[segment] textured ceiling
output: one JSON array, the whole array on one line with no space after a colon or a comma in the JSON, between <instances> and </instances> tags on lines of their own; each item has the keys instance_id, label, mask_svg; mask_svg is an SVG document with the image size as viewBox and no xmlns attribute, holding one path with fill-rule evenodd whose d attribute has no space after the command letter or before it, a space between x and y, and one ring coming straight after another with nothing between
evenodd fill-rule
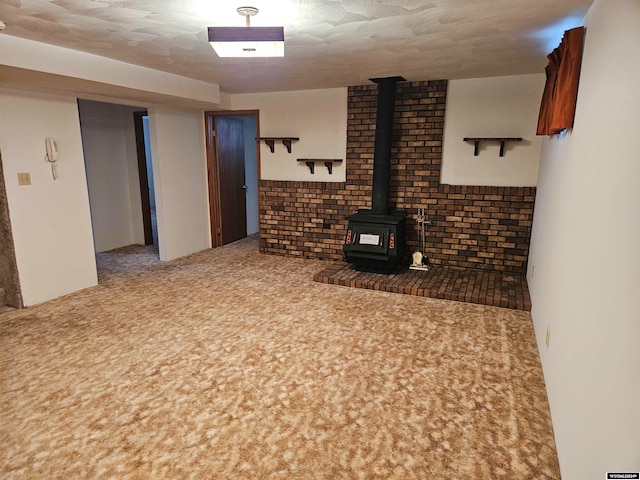
<instances>
[{"instance_id":1,"label":"textured ceiling","mask_svg":"<svg viewBox=\"0 0 640 480\"><path fill-rule=\"evenodd\" d=\"M337 87L367 83L368 78L401 75L408 80L451 79L543 72L547 54L559 41L563 27L553 29L568 17L581 18L594 0L353 0L347 1L317 0L250 0L246 1L194 0L0 0L0 20L7 24L3 34L54 44L217 84L227 93L265 92ZM280 20L285 27L285 58L220 59L208 44L206 26L243 25L245 20L234 11L244 3L261 9L251 25L275 25Z\"/></svg>"}]
</instances>

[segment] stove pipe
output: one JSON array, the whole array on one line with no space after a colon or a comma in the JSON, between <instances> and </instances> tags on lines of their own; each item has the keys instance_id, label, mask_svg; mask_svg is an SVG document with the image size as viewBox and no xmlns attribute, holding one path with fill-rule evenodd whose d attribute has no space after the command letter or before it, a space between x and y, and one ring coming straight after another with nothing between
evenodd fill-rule
<instances>
[{"instance_id":1,"label":"stove pipe","mask_svg":"<svg viewBox=\"0 0 640 480\"><path fill-rule=\"evenodd\" d=\"M369 80L378 84L378 89L374 154L372 194L372 213L385 215L389 213L388 203L391 168L391 151L396 92L396 84L406 80L402 77L396 75L395 77L375 78Z\"/></svg>"}]
</instances>

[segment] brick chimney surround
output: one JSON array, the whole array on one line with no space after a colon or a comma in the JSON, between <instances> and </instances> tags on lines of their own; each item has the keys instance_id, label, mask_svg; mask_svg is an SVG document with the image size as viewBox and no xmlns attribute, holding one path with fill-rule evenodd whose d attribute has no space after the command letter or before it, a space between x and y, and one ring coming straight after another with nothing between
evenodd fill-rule
<instances>
[{"instance_id":1,"label":"brick chimney surround","mask_svg":"<svg viewBox=\"0 0 640 480\"><path fill-rule=\"evenodd\" d=\"M461 186L440 184L447 80L399 83L397 87L391 157L390 208L407 211L407 268L410 253L419 248L419 226L415 220L416 209L424 207L432 223L427 230L427 256L433 265L484 269L524 274L526 270L536 189L532 187ZM260 249L261 253L338 260L343 258L343 244L348 222L345 217L358 209L371 208L377 84L349 87L346 165L346 183L261 180L259 184L260 226Z\"/></svg>"}]
</instances>

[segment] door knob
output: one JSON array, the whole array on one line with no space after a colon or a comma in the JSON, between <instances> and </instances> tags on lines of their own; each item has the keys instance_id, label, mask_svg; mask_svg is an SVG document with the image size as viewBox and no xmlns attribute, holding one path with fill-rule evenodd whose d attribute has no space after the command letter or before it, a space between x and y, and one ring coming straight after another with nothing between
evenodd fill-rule
<instances>
[{"instance_id":1,"label":"door knob","mask_svg":"<svg viewBox=\"0 0 640 480\"><path fill-rule=\"evenodd\" d=\"M241 188L244 190L247 190L248 188L246 184L243 184Z\"/></svg>"}]
</instances>

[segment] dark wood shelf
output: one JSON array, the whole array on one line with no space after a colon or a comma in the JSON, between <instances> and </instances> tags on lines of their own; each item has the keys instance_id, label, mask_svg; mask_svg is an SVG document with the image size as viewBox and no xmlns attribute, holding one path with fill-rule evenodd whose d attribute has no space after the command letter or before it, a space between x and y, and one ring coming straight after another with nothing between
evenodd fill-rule
<instances>
[{"instance_id":1,"label":"dark wood shelf","mask_svg":"<svg viewBox=\"0 0 640 480\"><path fill-rule=\"evenodd\" d=\"M500 151L499 156L502 157L504 156L504 150L506 142L519 142L523 141L523 137L467 137L463 139L466 142L474 142L474 156L478 156L479 152L479 146L480 142L500 142Z\"/></svg>"},{"instance_id":2,"label":"dark wood shelf","mask_svg":"<svg viewBox=\"0 0 640 480\"><path fill-rule=\"evenodd\" d=\"M326 167L327 167L329 174L332 174L333 166L334 163L340 163L344 160L340 159L297 159L298 162L305 162L310 171L311 174L314 174L315 168L315 162L323 162Z\"/></svg>"},{"instance_id":3,"label":"dark wood shelf","mask_svg":"<svg viewBox=\"0 0 640 480\"><path fill-rule=\"evenodd\" d=\"M269 147L271 152L274 153L275 147L275 141L281 141L287 149L288 153L291 153L291 145L293 141L298 141L300 137L257 137L256 139L260 141L264 141Z\"/></svg>"}]
</instances>

